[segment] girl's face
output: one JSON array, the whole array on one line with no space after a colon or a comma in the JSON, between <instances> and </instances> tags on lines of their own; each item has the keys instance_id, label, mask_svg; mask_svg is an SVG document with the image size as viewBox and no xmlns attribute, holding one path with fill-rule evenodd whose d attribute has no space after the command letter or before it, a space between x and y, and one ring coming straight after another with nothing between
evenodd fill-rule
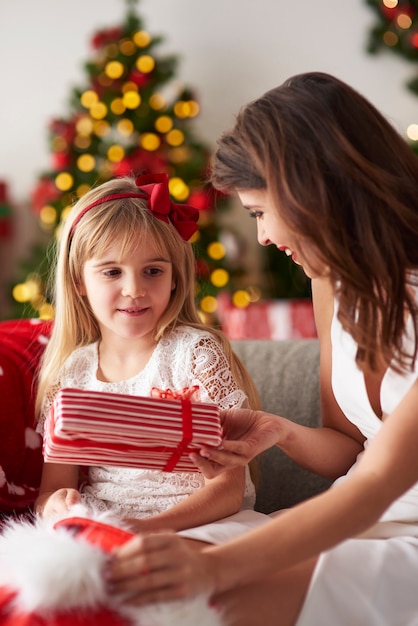
<instances>
[{"instance_id":1,"label":"girl's face","mask_svg":"<svg viewBox=\"0 0 418 626\"><path fill-rule=\"evenodd\" d=\"M81 295L86 296L99 325L103 339L110 337L129 340L144 339L152 343L157 324L168 305L174 286L172 264L169 258L158 251L152 240L142 242L135 250L127 252L121 259L119 245L112 246L101 256L95 256L86 261L83 268L83 284L80 290Z\"/></svg>"},{"instance_id":2,"label":"girl's face","mask_svg":"<svg viewBox=\"0 0 418 626\"><path fill-rule=\"evenodd\" d=\"M250 217L256 218L257 226L257 235L258 241L262 246L274 245L280 250L291 256L294 262L301 266L308 277L313 278L325 275L327 269L319 259L312 245L305 244L302 251L295 237L295 236L280 216L279 210L274 206L273 201L267 190L253 189L255 190L237 190L238 195L245 209L249 211ZM323 269L318 272L318 267Z\"/></svg>"}]
</instances>

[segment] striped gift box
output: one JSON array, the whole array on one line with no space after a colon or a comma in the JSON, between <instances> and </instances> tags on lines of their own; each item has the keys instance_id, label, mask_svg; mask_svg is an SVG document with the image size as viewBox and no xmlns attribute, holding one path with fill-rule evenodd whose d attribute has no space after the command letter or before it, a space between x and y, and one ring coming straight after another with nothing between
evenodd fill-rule
<instances>
[{"instance_id":1,"label":"striped gift box","mask_svg":"<svg viewBox=\"0 0 418 626\"><path fill-rule=\"evenodd\" d=\"M178 399L152 398L66 388L57 394L46 423L43 451L45 462L67 463L81 465L112 465L169 471L199 471L188 457L189 452L203 445L218 446L221 442L221 427L218 407L213 404L194 402L184 398Z\"/></svg>"}]
</instances>

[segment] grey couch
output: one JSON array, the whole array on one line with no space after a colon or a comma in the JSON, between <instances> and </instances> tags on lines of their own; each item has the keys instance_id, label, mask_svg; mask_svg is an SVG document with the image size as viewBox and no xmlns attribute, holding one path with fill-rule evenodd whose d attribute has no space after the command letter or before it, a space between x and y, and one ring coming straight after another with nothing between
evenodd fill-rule
<instances>
[{"instance_id":1,"label":"grey couch","mask_svg":"<svg viewBox=\"0 0 418 626\"><path fill-rule=\"evenodd\" d=\"M263 408L269 412L281 415L308 426L318 426L320 419L319 386L319 348L317 340L245 340L232 342L234 350L247 367L260 394ZM262 453L260 461L260 473L257 494L256 510L267 513L291 506L329 487L329 481L312 474L295 465L280 449L274 447Z\"/></svg>"}]
</instances>

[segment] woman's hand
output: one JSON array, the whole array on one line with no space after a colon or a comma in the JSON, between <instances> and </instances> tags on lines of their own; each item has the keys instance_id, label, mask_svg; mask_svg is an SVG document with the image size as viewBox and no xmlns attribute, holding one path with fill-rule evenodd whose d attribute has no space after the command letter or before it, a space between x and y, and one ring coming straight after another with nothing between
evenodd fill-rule
<instances>
[{"instance_id":1,"label":"woman's hand","mask_svg":"<svg viewBox=\"0 0 418 626\"><path fill-rule=\"evenodd\" d=\"M230 409L221 412L224 438L222 444L217 448L204 446L197 452L191 453L190 457L204 475L208 478L212 478L224 471L233 467L247 465L252 459L265 450L278 442L282 425L282 418L265 412L246 409Z\"/></svg>"},{"instance_id":2,"label":"woman's hand","mask_svg":"<svg viewBox=\"0 0 418 626\"><path fill-rule=\"evenodd\" d=\"M47 496L43 504L40 503L43 518L44 517L67 514L70 508L81 501L81 497L79 491L73 488L61 488Z\"/></svg>"},{"instance_id":3,"label":"woman's hand","mask_svg":"<svg viewBox=\"0 0 418 626\"><path fill-rule=\"evenodd\" d=\"M114 594L124 594L124 600L132 604L141 605L163 601L168 601L197 595L202 592L209 593L214 590L215 575L209 570L210 560L203 552L198 552L189 547L182 538L171 532L153 533L135 537L119 548L113 554L113 558L104 573L109 593Z\"/></svg>"}]
</instances>

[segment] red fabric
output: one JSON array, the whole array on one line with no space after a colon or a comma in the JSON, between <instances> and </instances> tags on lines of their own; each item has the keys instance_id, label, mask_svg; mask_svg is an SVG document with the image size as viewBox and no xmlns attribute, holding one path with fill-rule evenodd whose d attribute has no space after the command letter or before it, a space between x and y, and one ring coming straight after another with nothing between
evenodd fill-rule
<instances>
[{"instance_id":1,"label":"red fabric","mask_svg":"<svg viewBox=\"0 0 418 626\"><path fill-rule=\"evenodd\" d=\"M55 529L63 528L69 530L77 538L85 540L94 545L100 546L103 551L110 554L114 548L122 545L134 537L136 534L121 528L92 519L79 517L71 517L56 522L54 526Z\"/></svg>"},{"instance_id":2,"label":"red fabric","mask_svg":"<svg viewBox=\"0 0 418 626\"><path fill-rule=\"evenodd\" d=\"M52 323L26 319L0 322L0 498L0 513L8 513L24 511L33 504L38 492L42 465L42 439L35 431L34 404L36 389L36 374L40 358L50 335Z\"/></svg>"},{"instance_id":3,"label":"red fabric","mask_svg":"<svg viewBox=\"0 0 418 626\"><path fill-rule=\"evenodd\" d=\"M44 615L23 612L17 609L14 602L16 595L15 591L5 587L0 587L0 626L132 626L132 622L122 617L115 612L105 607L100 606L88 609L73 609L65 611L49 611ZM59 521L55 524L55 528L65 528L72 532L77 539L81 539L100 546L105 552L110 553L114 547L122 545L135 535L128 531L94 520L83 518L75 517Z\"/></svg>"},{"instance_id":4,"label":"red fabric","mask_svg":"<svg viewBox=\"0 0 418 626\"><path fill-rule=\"evenodd\" d=\"M74 610L63 612L51 612L47 615L43 616L32 613L23 613L15 608L13 602L15 596L15 592L0 586L0 626L132 626L131 622L123 618L116 613L106 608L101 608L85 610Z\"/></svg>"}]
</instances>

